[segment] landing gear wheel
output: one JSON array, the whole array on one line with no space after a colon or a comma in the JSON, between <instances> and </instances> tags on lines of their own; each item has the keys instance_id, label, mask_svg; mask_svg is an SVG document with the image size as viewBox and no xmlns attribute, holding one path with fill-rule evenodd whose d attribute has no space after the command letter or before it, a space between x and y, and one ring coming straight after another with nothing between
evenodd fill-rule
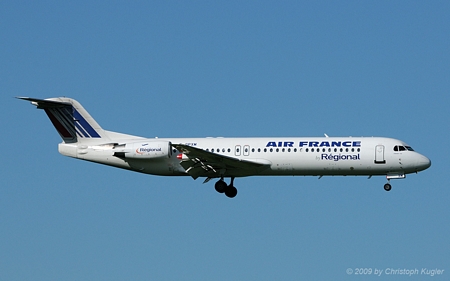
<instances>
[{"instance_id":1,"label":"landing gear wheel","mask_svg":"<svg viewBox=\"0 0 450 281\"><path fill-rule=\"evenodd\" d=\"M233 186L228 186L225 190L225 195L230 198L234 198L237 194L237 189Z\"/></svg>"},{"instance_id":2,"label":"landing gear wheel","mask_svg":"<svg viewBox=\"0 0 450 281\"><path fill-rule=\"evenodd\" d=\"M386 191L390 191L392 187L389 183L386 183L384 186L384 190Z\"/></svg>"},{"instance_id":3,"label":"landing gear wheel","mask_svg":"<svg viewBox=\"0 0 450 281\"><path fill-rule=\"evenodd\" d=\"M227 184L222 180L220 180L215 183L215 190L220 193L224 193L227 188Z\"/></svg>"}]
</instances>

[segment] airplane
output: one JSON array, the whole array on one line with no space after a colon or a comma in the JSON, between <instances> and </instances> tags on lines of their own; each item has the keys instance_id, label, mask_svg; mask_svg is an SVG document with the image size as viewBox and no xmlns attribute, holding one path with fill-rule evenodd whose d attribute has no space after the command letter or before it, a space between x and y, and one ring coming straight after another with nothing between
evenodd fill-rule
<instances>
[{"instance_id":1,"label":"airplane","mask_svg":"<svg viewBox=\"0 0 450 281\"><path fill-rule=\"evenodd\" d=\"M319 176L359 176L386 176L387 182L384 186L385 191L391 191L390 179L404 179L406 174L417 173L431 167L431 162L427 157L416 152L403 141L391 138L379 137L330 137L326 135L322 137L263 137L241 138L147 138L104 130L76 100L65 97L42 99L24 97L16 98L29 101L39 109L43 109L63 140L58 146L59 152L63 155L75 158L147 174L165 176L190 176L194 179L205 178L204 183L216 178L215 190L233 199L238 193L234 183L235 178L251 176ZM230 184L225 183L225 178L230 178Z\"/></svg>"}]
</instances>

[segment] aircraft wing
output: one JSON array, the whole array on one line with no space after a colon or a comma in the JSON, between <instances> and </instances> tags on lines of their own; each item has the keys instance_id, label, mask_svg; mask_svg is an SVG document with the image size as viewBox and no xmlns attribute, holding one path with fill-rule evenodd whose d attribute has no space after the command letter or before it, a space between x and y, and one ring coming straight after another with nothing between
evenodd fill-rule
<instances>
[{"instance_id":1,"label":"aircraft wing","mask_svg":"<svg viewBox=\"0 0 450 281\"><path fill-rule=\"evenodd\" d=\"M224 176L229 177L254 175L270 167L271 163L270 161L263 159L259 159L245 160L233 157L221 155L183 144L172 144L173 147L182 152L185 157L182 157L180 164L186 171L191 176L195 179L199 177L206 177L211 178Z\"/></svg>"}]
</instances>

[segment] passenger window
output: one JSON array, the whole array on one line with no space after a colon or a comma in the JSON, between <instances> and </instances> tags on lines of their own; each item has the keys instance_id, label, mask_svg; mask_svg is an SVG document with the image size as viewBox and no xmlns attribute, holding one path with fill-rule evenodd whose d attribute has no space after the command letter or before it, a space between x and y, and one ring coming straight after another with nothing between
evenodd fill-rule
<instances>
[{"instance_id":1,"label":"passenger window","mask_svg":"<svg viewBox=\"0 0 450 281\"><path fill-rule=\"evenodd\" d=\"M294 152L297 152L297 148L294 148Z\"/></svg>"}]
</instances>

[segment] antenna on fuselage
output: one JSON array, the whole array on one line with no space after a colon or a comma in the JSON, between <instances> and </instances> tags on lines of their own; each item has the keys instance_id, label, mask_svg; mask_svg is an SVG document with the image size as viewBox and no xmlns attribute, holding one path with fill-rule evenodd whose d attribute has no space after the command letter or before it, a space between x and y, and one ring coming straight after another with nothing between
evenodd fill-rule
<instances>
[{"instance_id":1,"label":"antenna on fuselage","mask_svg":"<svg viewBox=\"0 0 450 281\"><path fill-rule=\"evenodd\" d=\"M323 134L326 136L324 137L329 138L329 136L325 133Z\"/></svg>"}]
</instances>

